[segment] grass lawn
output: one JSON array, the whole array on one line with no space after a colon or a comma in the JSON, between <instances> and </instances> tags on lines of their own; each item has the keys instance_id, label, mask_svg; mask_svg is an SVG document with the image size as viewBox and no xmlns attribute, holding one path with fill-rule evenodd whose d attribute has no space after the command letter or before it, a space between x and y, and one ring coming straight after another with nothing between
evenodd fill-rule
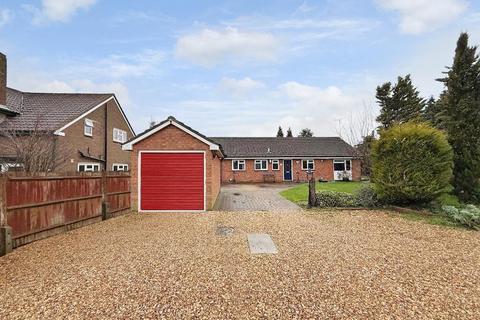
<instances>
[{"instance_id":1,"label":"grass lawn","mask_svg":"<svg viewBox=\"0 0 480 320\"><path fill-rule=\"evenodd\" d=\"M330 182L322 183L316 182L316 191L325 190L334 191L339 192L354 193L362 187L369 184L369 182ZM298 203L303 203L308 201L308 184L304 183L283 191L280 194L285 198L293 202Z\"/></svg>"}]
</instances>

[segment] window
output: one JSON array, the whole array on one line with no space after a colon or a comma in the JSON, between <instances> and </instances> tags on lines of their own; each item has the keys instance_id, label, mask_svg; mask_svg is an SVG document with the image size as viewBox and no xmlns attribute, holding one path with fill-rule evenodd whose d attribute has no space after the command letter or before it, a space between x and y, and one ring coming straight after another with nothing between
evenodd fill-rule
<instances>
[{"instance_id":1,"label":"window","mask_svg":"<svg viewBox=\"0 0 480 320\"><path fill-rule=\"evenodd\" d=\"M127 141L127 132L123 130L115 128L113 130L113 141L116 142L123 143Z\"/></svg>"},{"instance_id":2,"label":"window","mask_svg":"<svg viewBox=\"0 0 480 320\"><path fill-rule=\"evenodd\" d=\"M93 126L93 121L89 119L85 119L84 124L84 135L87 136L93 136L93 130L94 124Z\"/></svg>"},{"instance_id":3,"label":"window","mask_svg":"<svg viewBox=\"0 0 480 320\"><path fill-rule=\"evenodd\" d=\"M314 170L314 160L302 160L302 170Z\"/></svg>"},{"instance_id":4,"label":"window","mask_svg":"<svg viewBox=\"0 0 480 320\"><path fill-rule=\"evenodd\" d=\"M268 170L268 161L266 160L255 160L255 170L259 170L263 171Z\"/></svg>"},{"instance_id":5,"label":"window","mask_svg":"<svg viewBox=\"0 0 480 320\"><path fill-rule=\"evenodd\" d=\"M128 168L128 164L113 164L112 166L112 170L115 171L126 171L130 170Z\"/></svg>"},{"instance_id":6,"label":"window","mask_svg":"<svg viewBox=\"0 0 480 320\"><path fill-rule=\"evenodd\" d=\"M334 171L350 171L351 169L351 160L334 160Z\"/></svg>"},{"instance_id":7,"label":"window","mask_svg":"<svg viewBox=\"0 0 480 320\"><path fill-rule=\"evenodd\" d=\"M232 170L235 171L244 171L245 169L245 160L232 160Z\"/></svg>"},{"instance_id":8,"label":"window","mask_svg":"<svg viewBox=\"0 0 480 320\"><path fill-rule=\"evenodd\" d=\"M78 171L81 172L96 172L100 171L100 164L98 163L79 163L78 166Z\"/></svg>"},{"instance_id":9,"label":"window","mask_svg":"<svg viewBox=\"0 0 480 320\"><path fill-rule=\"evenodd\" d=\"M279 170L279 160L272 160L272 170Z\"/></svg>"}]
</instances>

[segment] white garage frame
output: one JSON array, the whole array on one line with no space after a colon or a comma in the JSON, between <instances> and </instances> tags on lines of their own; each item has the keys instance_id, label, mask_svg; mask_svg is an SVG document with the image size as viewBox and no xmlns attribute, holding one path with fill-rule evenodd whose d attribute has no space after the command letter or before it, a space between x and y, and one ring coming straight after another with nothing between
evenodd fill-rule
<instances>
[{"instance_id":1,"label":"white garage frame","mask_svg":"<svg viewBox=\"0 0 480 320\"><path fill-rule=\"evenodd\" d=\"M141 150L138 152L137 167L137 185L138 211L147 213L148 212L160 212L158 213L165 212L206 212L206 201L207 197L206 190L207 190L206 185L206 150ZM156 153L163 154L186 153L184 154L190 153L194 153L203 154L204 183L203 184L204 193L203 210L142 210L141 205L142 205L141 198L141 155L144 153Z\"/></svg>"}]
</instances>

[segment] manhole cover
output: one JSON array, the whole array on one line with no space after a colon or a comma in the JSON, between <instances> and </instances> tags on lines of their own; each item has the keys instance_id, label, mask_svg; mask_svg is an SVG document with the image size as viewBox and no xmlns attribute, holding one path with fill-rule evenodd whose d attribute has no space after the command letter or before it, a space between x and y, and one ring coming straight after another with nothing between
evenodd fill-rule
<instances>
[{"instance_id":1,"label":"manhole cover","mask_svg":"<svg viewBox=\"0 0 480 320\"><path fill-rule=\"evenodd\" d=\"M247 234L247 237L251 254L277 254L278 250L271 238L270 235L266 234L257 234L249 233L251 234Z\"/></svg>"},{"instance_id":2,"label":"manhole cover","mask_svg":"<svg viewBox=\"0 0 480 320\"><path fill-rule=\"evenodd\" d=\"M217 226L216 233L217 235L224 236L230 236L234 233L234 229L233 227L223 226Z\"/></svg>"}]
</instances>

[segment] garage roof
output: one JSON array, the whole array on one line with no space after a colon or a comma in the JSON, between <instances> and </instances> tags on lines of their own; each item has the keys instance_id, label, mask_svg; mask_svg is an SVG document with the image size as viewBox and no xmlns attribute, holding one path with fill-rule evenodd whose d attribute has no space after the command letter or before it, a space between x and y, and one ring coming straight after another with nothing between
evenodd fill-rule
<instances>
[{"instance_id":1,"label":"garage roof","mask_svg":"<svg viewBox=\"0 0 480 320\"><path fill-rule=\"evenodd\" d=\"M195 130L183 123L179 121L173 116L169 116L167 119L161 122L139 134L134 137L121 146L123 150L133 150L133 145L168 126L173 125L194 137L199 140L210 146L210 150L215 151L219 151L223 157L223 152L220 146L214 141Z\"/></svg>"}]
</instances>

